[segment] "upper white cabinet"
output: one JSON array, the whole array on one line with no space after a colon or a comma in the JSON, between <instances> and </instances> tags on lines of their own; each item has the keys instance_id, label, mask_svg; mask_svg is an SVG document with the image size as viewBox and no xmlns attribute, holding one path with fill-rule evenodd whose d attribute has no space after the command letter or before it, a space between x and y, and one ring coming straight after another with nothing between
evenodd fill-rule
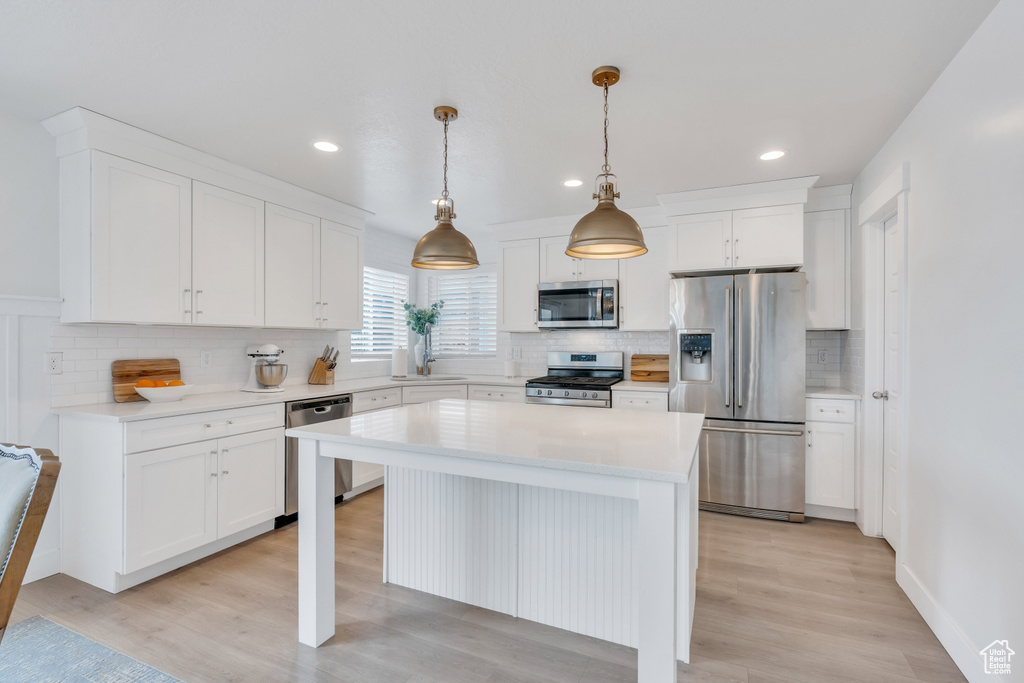
<instances>
[{"instance_id":1,"label":"upper white cabinet","mask_svg":"<svg viewBox=\"0 0 1024 683\"><path fill-rule=\"evenodd\" d=\"M244 326L263 326L264 319L264 201L195 181L192 185L192 256L193 322L200 324Z\"/></svg>"},{"instance_id":2,"label":"upper white cabinet","mask_svg":"<svg viewBox=\"0 0 1024 683\"><path fill-rule=\"evenodd\" d=\"M191 179L100 152L86 151L64 159L61 168L61 195L63 290L62 322L126 322L172 324L191 323L192 226Z\"/></svg>"},{"instance_id":3,"label":"upper white cabinet","mask_svg":"<svg viewBox=\"0 0 1024 683\"><path fill-rule=\"evenodd\" d=\"M363 326L363 238L360 230L321 218L320 239L320 298L321 304L320 327L328 329L358 330Z\"/></svg>"},{"instance_id":4,"label":"upper white cabinet","mask_svg":"<svg viewBox=\"0 0 1024 683\"><path fill-rule=\"evenodd\" d=\"M539 239L525 239L498 243L498 311L497 330L509 332L538 332L537 308L538 304L539 264Z\"/></svg>"},{"instance_id":5,"label":"upper white cabinet","mask_svg":"<svg viewBox=\"0 0 1024 683\"><path fill-rule=\"evenodd\" d=\"M847 226L848 212L842 208L833 210L805 213L804 268L807 278L807 329L849 329L850 300L848 259L849 231Z\"/></svg>"},{"instance_id":6,"label":"upper white cabinet","mask_svg":"<svg viewBox=\"0 0 1024 683\"><path fill-rule=\"evenodd\" d=\"M569 257L565 252L570 238L566 236L540 238L539 243L540 267L540 282L550 283L555 282L605 280L619 279L619 261L614 259L581 259Z\"/></svg>"},{"instance_id":7,"label":"upper white cabinet","mask_svg":"<svg viewBox=\"0 0 1024 683\"><path fill-rule=\"evenodd\" d=\"M669 327L669 265L675 248L676 234L668 225L642 229L648 252L642 256L618 261L619 267L619 328L628 331L667 331Z\"/></svg>"},{"instance_id":8,"label":"upper white cabinet","mask_svg":"<svg viewBox=\"0 0 1024 683\"><path fill-rule=\"evenodd\" d=\"M803 264L803 208L801 204L732 210L672 217L677 239L670 270L676 272L706 270L786 266L798 266Z\"/></svg>"}]
</instances>

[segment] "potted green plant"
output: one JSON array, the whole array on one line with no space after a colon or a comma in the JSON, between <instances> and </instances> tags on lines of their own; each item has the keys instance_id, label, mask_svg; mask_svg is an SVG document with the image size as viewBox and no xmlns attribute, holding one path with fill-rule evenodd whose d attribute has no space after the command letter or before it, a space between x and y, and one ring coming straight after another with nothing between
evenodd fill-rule
<instances>
[{"instance_id":1,"label":"potted green plant","mask_svg":"<svg viewBox=\"0 0 1024 683\"><path fill-rule=\"evenodd\" d=\"M420 337L414 348L417 370L418 375L429 375L429 363L433 361L431 350L431 327L437 324L444 301L440 300L425 308L418 308L407 302L402 302L406 313L406 324Z\"/></svg>"}]
</instances>

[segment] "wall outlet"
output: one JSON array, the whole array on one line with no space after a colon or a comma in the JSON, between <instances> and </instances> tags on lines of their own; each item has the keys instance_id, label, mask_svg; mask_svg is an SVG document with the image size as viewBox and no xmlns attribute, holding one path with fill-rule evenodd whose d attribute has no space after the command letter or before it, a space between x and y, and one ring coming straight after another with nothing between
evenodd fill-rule
<instances>
[{"instance_id":1,"label":"wall outlet","mask_svg":"<svg viewBox=\"0 0 1024 683\"><path fill-rule=\"evenodd\" d=\"M55 375L62 374L63 370L63 352L48 352L46 355L46 370L48 374Z\"/></svg>"},{"instance_id":2,"label":"wall outlet","mask_svg":"<svg viewBox=\"0 0 1024 683\"><path fill-rule=\"evenodd\" d=\"M514 360L513 355L514 349L510 346L505 348L505 360Z\"/></svg>"},{"instance_id":3,"label":"wall outlet","mask_svg":"<svg viewBox=\"0 0 1024 683\"><path fill-rule=\"evenodd\" d=\"M200 368L208 368L212 366L212 359L213 353L209 351L200 351Z\"/></svg>"},{"instance_id":4,"label":"wall outlet","mask_svg":"<svg viewBox=\"0 0 1024 683\"><path fill-rule=\"evenodd\" d=\"M519 345L513 348L513 360L518 360L516 361L522 360L522 349Z\"/></svg>"},{"instance_id":5,"label":"wall outlet","mask_svg":"<svg viewBox=\"0 0 1024 683\"><path fill-rule=\"evenodd\" d=\"M818 364L823 364L821 365L827 364L828 360L828 354L827 349L818 349Z\"/></svg>"}]
</instances>

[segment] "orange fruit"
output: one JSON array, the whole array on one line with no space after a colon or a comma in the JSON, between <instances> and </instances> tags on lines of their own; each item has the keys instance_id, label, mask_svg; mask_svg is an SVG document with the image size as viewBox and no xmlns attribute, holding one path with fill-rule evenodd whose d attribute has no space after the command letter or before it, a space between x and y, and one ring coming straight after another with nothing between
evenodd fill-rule
<instances>
[{"instance_id":1,"label":"orange fruit","mask_svg":"<svg viewBox=\"0 0 1024 683\"><path fill-rule=\"evenodd\" d=\"M166 382L165 382L161 380L153 380L153 382L152 386L155 387L165 387L167 386Z\"/></svg>"},{"instance_id":2,"label":"orange fruit","mask_svg":"<svg viewBox=\"0 0 1024 683\"><path fill-rule=\"evenodd\" d=\"M143 388L152 387L156 386L152 380L144 379L140 379L135 385L135 387L141 387Z\"/></svg>"},{"instance_id":3,"label":"orange fruit","mask_svg":"<svg viewBox=\"0 0 1024 683\"><path fill-rule=\"evenodd\" d=\"M167 383L167 386L185 386L184 382L180 380L174 380Z\"/></svg>"}]
</instances>

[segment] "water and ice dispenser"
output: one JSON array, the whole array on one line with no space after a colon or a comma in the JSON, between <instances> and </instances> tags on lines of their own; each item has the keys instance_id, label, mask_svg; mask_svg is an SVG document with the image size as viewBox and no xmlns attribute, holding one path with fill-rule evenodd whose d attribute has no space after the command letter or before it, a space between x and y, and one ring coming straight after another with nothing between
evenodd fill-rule
<instances>
[{"instance_id":1,"label":"water and ice dispenser","mask_svg":"<svg viewBox=\"0 0 1024 683\"><path fill-rule=\"evenodd\" d=\"M679 381L708 382L712 381L712 363L713 333L706 333L680 332L679 337L679 347L680 351L679 364Z\"/></svg>"}]
</instances>

